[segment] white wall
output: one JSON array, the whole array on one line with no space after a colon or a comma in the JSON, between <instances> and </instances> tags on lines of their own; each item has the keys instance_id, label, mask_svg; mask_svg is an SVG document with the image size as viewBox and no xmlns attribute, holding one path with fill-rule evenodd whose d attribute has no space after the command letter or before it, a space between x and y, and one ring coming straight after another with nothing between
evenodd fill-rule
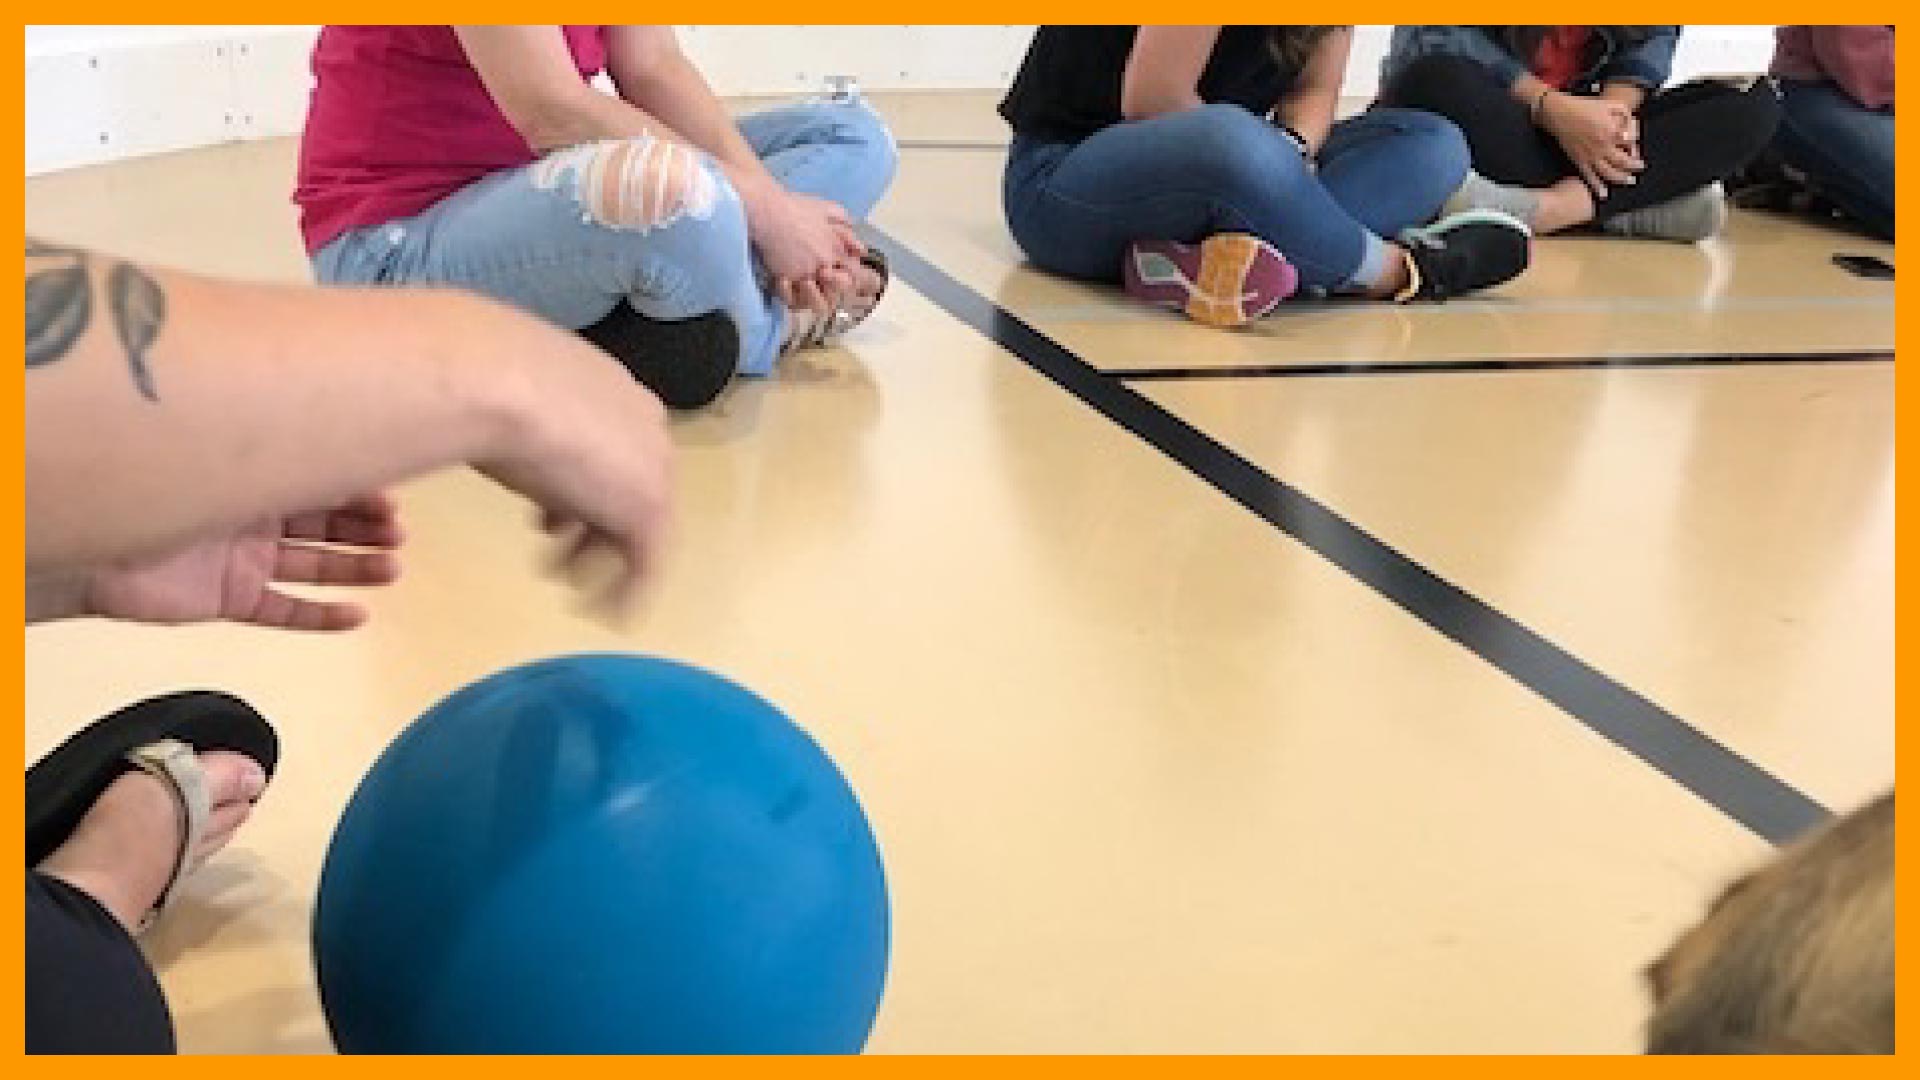
<instances>
[{"instance_id":1,"label":"white wall","mask_svg":"<svg viewBox=\"0 0 1920 1080\"><path fill-rule=\"evenodd\" d=\"M316 27L244 25L26 26L25 31L26 167L29 174L224 141L293 134L302 122L309 82L307 59ZM689 26L681 31L686 47L722 94L741 95L815 90L827 74L854 74L865 89L986 89L1006 86L1031 33L1032 26L885 26ZM1771 26L1696 26L1683 39L1679 75L1764 70L1771 51ZM1362 26L1346 90L1356 96L1371 95L1389 29L1383 26Z\"/></svg>"},{"instance_id":2,"label":"white wall","mask_svg":"<svg viewBox=\"0 0 1920 1080\"><path fill-rule=\"evenodd\" d=\"M28 174L238 139L286 134L299 130L308 86L307 57L316 28L260 26L27 26L26 31L25 84L25 159Z\"/></svg>"}]
</instances>

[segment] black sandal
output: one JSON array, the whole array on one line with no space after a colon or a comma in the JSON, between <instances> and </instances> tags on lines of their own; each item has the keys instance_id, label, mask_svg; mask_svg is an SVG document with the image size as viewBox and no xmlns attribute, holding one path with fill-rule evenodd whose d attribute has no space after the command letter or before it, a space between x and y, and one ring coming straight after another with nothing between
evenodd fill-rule
<instances>
[{"instance_id":1,"label":"black sandal","mask_svg":"<svg viewBox=\"0 0 1920 1080\"><path fill-rule=\"evenodd\" d=\"M128 706L82 729L28 769L25 777L26 865L34 868L65 842L113 780L134 769L143 769L168 784L181 810L181 842L173 874L153 912L158 913L171 898L179 882L191 868L189 858L211 809L197 754L213 751L234 751L253 759L270 780L277 765L279 748L276 731L256 710L233 696L208 690L167 694Z\"/></svg>"}]
</instances>

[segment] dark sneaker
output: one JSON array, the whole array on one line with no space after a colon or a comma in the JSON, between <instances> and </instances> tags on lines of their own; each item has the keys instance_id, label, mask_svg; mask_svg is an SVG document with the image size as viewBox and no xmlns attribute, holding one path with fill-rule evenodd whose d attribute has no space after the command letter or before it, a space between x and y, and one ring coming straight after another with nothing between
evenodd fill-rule
<instances>
[{"instance_id":1,"label":"dark sneaker","mask_svg":"<svg viewBox=\"0 0 1920 1080\"><path fill-rule=\"evenodd\" d=\"M704 407L719 397L733 378L740 348L737 329L730 315L717 311L682 320L655 320L639 313L623 300L603 319L577 333L621 362L635 379L652 391L668 408L685 411Z\"/></svg>"},{"instance_id":2,"label":"dark sneaker","mask_svg":"<svg viewBox=\"0 0 1920 1080\"><path fill-rule=\"evenodd\" d=\"M1400 299L1440 301L1498 285L1517 277L1530 262L1531 231L1520 219L1500 210L1478 209L1450 214L1427 226L1405 230L1397 239L1410 255L1417 277L1410 291Z\"/></svg>"}]
</instances>

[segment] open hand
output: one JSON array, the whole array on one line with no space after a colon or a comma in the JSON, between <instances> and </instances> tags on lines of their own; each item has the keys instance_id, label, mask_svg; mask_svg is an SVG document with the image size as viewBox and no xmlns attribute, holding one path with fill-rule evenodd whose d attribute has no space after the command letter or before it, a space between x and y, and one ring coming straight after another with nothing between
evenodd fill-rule
<instances>
[{"instance_id":1,"label":"open hand","mask_svg":"<svg viewBox=\"0 0 1920 1080\"><path fill-rule=\"evenodd\" d=\"M294 630L337 631L355 628L366 620L366 609L351 601L307 599L276 590L277 583L359 586L385 585L398 577L399 565L393 552L403 541L393 501L385 495L369 495L331 509L257 522L226 535L197 542L158 557L106 566L90 575L85 606L89 614L147 623L176 624L223 621Z\"/></svg>"}]
</instances>

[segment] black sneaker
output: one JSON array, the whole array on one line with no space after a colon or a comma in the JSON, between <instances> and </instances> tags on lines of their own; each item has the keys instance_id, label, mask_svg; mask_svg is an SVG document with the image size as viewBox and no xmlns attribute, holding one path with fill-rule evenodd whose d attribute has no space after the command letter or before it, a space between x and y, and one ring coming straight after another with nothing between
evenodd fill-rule
<instances>
[{"instance_id":1,"label":"black sneaker","mask_svg":"<svg viewBox=\"0 0 1920 1080\"><path fill-rule=\"evenodd\" d=\"M1440 301L1503 283L1519 275L1529 265L1531 231L1521 220L1504 212L1487 208L1452 213L1427 226L1405 230L1397 239L1410 255L1418 279L1404 299Z\"/></svg>"},{"instance_id":2,"label":"black sneaker","mask_svg":"<svg viewBox=\"0 0 1920 1080\"><path fill-rule=\"evenodd\" d=\"M682 411L702 408L718 398L732 380L739 353L739 336L732 318L719 310L684 320L656 320L638 313L624 299L604 318L577 333L621 362L635 379L652 391L669 408Z\"/></svg>"}]
</instances>

